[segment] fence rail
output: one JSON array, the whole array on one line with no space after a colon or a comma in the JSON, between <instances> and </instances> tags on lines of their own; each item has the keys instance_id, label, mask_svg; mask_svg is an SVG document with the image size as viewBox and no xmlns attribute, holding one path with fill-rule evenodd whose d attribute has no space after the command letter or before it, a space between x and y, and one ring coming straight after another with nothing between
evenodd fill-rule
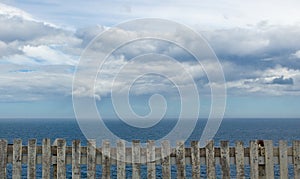
<instances>
[{"instance_id":1,"label":"fence rail","mask_svg":"<svg viewBox=\"0 0 300 179\"><path fill-rule=\"evenodd\" d=\"M52 176L55 178L66 178L67 169L65 165L72 165L72 178L81 178L81 165L87 165L87 178L96 178L96 173L97 165L102 165L102 178L111 178L111 166L115 165L117 169L117 178L126 178L126 166L132 165L132 178L141 178L141 165L147 165L147 178L156 178L156 166L160 164L161 170L162 178L171 178L171 166L176 164L176 178L186 178L186 165L191 166L191 174L192 178L200 178L201 174L200 170L201 166L206 166L206 171L205 176L208 178L216 178L216 166L219 165L222 172L222 178L230 178L232 175L231 171L233 166L235 171L235 178L245 178L245 166L250 165L250 178L274 178L274 165L279 165L280 178L289 178L290 173L287 166L292 165L294 178L300 178L300 141L293 141L292 146L288 146L286 141L279 141L279 146L273 146L273 142L269 140L262 140L250 141L249 147L245 147L242 141L235 142L235 146L229 146L229 141L221 141L219 147L215 147L213 141L209 141L205 148L199 148L198 141L192 141L190 147L185 147L184 141L178 141L176 148L171 148L169 141L163 141L160 146L156 146L154 141L148 141L146 146L142 147L139 141L134 140L131 147L126 147L125 141L120 140L116 143L116 147L110 147L110 142L106 140L102 141L101 147L96 147L96 140L88 140L87 146L81 146L81 142L77 140L72 141L72 146L67 146L65 139L56 139L51 146L50 139L43 139L41 146L37 145L36 139L30 139L27 146L22 146L22 139L15 139L13 144L8 144L6 139L0 139L0 178L3 179L9 175L16 179L21 178L22 172L22 164L27 164L27 178L36 178L37 169L37 165L42 164L42 178L48 179ZM12 164L12 173L9 174L7 168L8 164Z\"/></svg>"}]
</instances>

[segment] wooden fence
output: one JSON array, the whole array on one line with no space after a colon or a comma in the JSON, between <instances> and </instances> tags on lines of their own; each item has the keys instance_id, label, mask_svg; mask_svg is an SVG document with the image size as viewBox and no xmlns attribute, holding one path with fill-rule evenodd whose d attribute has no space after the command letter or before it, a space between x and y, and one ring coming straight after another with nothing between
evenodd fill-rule
<instances>
[{"instance_id":1,"label":"wooden fence","mask_svg":"<svg viewBox=\"0 0 300 179\"><path fill-rule=\"evenodd\" d=\"M81 146L80 140L74 140L71 146L67 146L65 139L57 139L51 146L50 139L44 139L41 146L37 146L37 141L34 139L29 140L27 146L22 146L22 141L16 138L12 144L8 144L3 138L0 142L0 178L3 179L10 175L15 179L21 178L22 170L22 164L26 164L27 168L27 178L36 178L37 169L37 165L42 164L41 174L42 178L66 178L67 169L66 166L71 165L72 178L81 178L81 165L86 165L87 178L96 178L96 173L97 165L102 165L102 178L111 178L111 166L115 164L117 171L117 178L126 178L126 165L132 165L132 178L141 178L141 165L147 165L147 178L156 178L156 165L161 166L161 172L162 178L171 178L171 166L176 164L176 178L186 178L186 167L188 164L191 168L191 178L198 178L203 177L200 171L200 166L206 166L205 178L216 178L216 166L220 165L222 178L228 178L233 177L231 172L234 167L234 178L245 178L245 166L250 166L249 176L252 178L274 178L274 165L279 165L280 178L289 178L288 165L292 165L293 170L292 174L294 178L300 178L300 141L294 141L292 146L288 146L286 141L279 141L279 146L274 146L271 140L258 141L250 141L249 147L245 147L243 143L239 141L235 142L235 146L229 146L229 141L220 141L220 147L215 147L214 142L210 140L204 148L198 148L198 141L192 141L190 147L185 147L184 142L180 140L175 148L171 148L168 141L163 141L160 146L156 146L154 141L148 141L146 147L141 147L140 142L135 139L132 143L132 147L126 147L125 142L121 140L116 143L116 147L110 147L109 141L103 140L101 147L96 148L96 140L88 140L87 146ZM11 174L7 169L7 165L12 165Z\"/></svg>"}]
</instances>

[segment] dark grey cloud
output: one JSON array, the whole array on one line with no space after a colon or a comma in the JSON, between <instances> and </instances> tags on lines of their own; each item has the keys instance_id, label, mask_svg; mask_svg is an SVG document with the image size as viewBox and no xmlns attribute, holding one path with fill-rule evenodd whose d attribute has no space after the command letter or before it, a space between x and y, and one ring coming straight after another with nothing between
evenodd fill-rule
<instances>
[{"instance_id":1,"label":"dark grey cloud","mask_svg":"<svg viewBox=\"0 0 300 179\"><path fill-rule=\"evenodd\" d=\"M281 76L281 77L273 79L272 84L288 85L293 85L294 83L293 78L284 78L284 76Z\"/></svg>"}]
</instances>

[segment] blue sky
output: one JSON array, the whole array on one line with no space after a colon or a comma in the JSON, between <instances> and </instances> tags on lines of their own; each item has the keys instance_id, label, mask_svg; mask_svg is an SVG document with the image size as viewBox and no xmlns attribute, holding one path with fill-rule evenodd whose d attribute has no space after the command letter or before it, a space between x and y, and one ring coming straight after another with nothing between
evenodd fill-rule
<instances>
[{"instance_id":1,"label":"blue sky","mask_svg":"<svg viewBox=\"0 0 300 179\"><path fill-rule=\"evenodd\" d=\"M162 1L65 1L25 1L5 0L0 2L0 118L14 117L39 118L47 118L74 117L72 101L72 80L80 55L89 42L100 33L112 26L132 19L150 17L168 19L182 23L201 33L215 52L223 68L227 89L227 103L225 117L300 117L300 61L300 2L295 0L281 1L256 1L242 2L237 0L227 1ZM172 56L178 60L191 74L196 81L201 101L200 117L207 117L210 108L209 83L200 66L194 63L192 57L182 50L165 43L152 41L140 41L115 53L110 68L104 72L107 78L99 80L95 90L99 112L106 118L115 118L110 99L110 82L112 81L113 69L128 62L128 59L141 54L150 49L154 52ZM156 76L147 76L136 81L137 85L132 88L131 101L133 110L138 114L145 115L149 112L148 100L150 95L157 92L165 96L168 104L167 117L176 117L180 108L180 102L177 97L178 93L172 90L173 84ZM168 66L161 71L168 71L176 78L179 74L174 66ZM128 70L123 76L125 81L131 77L133 70ZM161 68L150 63L144 63L144 67Z\"/></svg>"}]
</instances>

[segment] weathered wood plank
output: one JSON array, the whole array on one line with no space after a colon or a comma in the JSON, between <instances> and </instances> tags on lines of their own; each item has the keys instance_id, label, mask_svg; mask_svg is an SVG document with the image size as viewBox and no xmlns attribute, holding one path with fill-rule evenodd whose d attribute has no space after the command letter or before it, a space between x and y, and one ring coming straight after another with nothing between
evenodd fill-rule
<instances>
[{"instance_id":1,"label":"weathered wood plank","mask_svg":"<svg viewBox=\"0 0 300 179\"><path fill-rule=\"evenodd\" d=\"M14 179L21 179L22 168L21 164L22 156L22 140L20 139L15 139L13 145L13 173L12 175Z\"/></svg>"},{"instance_id":2,"label":"weathered wood plank","mask_svg":"<svg viewBox=\"0 0 300 179\"><path fill-rule=\"evenodd\" d=\"M199 179L200 177L200 159L199 142L197 141L192 141L191 144L191 156L192 172L192 178L195 179Z\"/></svg>"},{"instance_id":3,"label":"weathered wood plank","mask_svg":"<svg viewBox=\"0 0 300 179\"><path fill-rule=\"evenodd\" d=\"M125 147L125 141L123 140L118 140L117 143L117 178L120 179L125 179L126 177L126 167L125 169L126 165L125 150L126 145Z\"/></svg>"},{"instance_id":4,"label":"weathered wood plank","mask_svg":"<svg viewBox=\"0 0 300 179\"><path fill-rule=\"evenodd\" d=\"M293 155L294 171L294 178L300 178L300 141L293 141Z\"/></svg>"},{"instance_id":5,"label":"weathered wood plank","mask_svg":"<svg viewBox=\"0 0 300 179\"><path fill-rule=\"evenodd\" d=\"M90 179L95 179L96 177L96 140L94 139L88 139L87 152L87 178Z\"/></svg>"},{"instance_id":6,"label":"weathered wood plank","mask_svg":"<svg viewBox=\"0 0 300 179\"><path fill-rule=\"evenodd\" d=\"M229 142L227 141L222 141L220 142L221 150L221 157L220 162L222 170L222 175L223 177L221 178L226 179L230 179L230 165L229 148Z\"/></svg>"},{"instance_id":7,"label":"weathered wood plank","mask_svg":"<svg viewBox=\"0 0 300 179\"><path fill-rule=\"evenodd\" d=\"M164 140L164 142L163 140L161 144L162 146L161 150L162 166L162 175L164 179L169 179L171 178L171 174L170 159L171 150L170 148L170 144L168 140Z\"/></svg>"},{"instance_id":8,"label":"weathered wood plank","mask_svg":"<svg viewBox=\"0 0 300 179\"><path fill-rule=\"evenodd\" d=\"M142 177L140 175L140 161L141 163L140 156L140 141L138 140L133 140L132 145L132 178L138 178Z\"/></svg>"},{"instance_id":9,"label":"weathered wood plank","mask_svg":"<svg viewBox=\"0 0 300 179\"><path fill-rule=\"evenodd\" d=\"M110 177L110 167L111 163L110 154L110 142L107 140L103 140L102 143L102 178L105 179L109 179Z\"/></svg>"},{"instance_id":10,"label":"weathered wood plank","mask_svg":"<svg viewBox=\"0 0 300 179\"><path fill-rule=\"evenodd\" d=\"M151 140L150 139L147 143L147 178L150 179L155 179L156 177L155 160L155 141Z\"/></svg>"},{"instance_id":11,"label":"weathered wood plank","mask_svg":"<svg viewBox=\"0 0 300 179\"><path fill-rule=\"evenodd\" d=\"M205 148L206 150L206 164L207 178L214 179L216 178L215 165L214 147L214 142L212 140L208 142Z\"/></svg>"},{"instance_id":12,"label":"weathered wood plank","mask_svg":"<svg viewBox=\"0 0 300 179\"><path fill-rule=\"evenodd\" d=\"M36 139L30 139L28 142L28 159L27 174L27 178L31 179L31 178L35 179L36 177Z\"/></svg>"},{"instance_id":13,"label":"weathered wood plank","mask_svg":"<svg viewBox=\"0 0 300 179\"><path fill-rule=\"evenodd\" d=\"M279 156L280 172L280 177L281 179L285 179L288 178L288 163L287 146L287 141L280 140L279 143Z\"/></svg>"},{"instance_id":14,"label":"weathered wood plank","mask_svg":"<svg viewBox=\"0 0 300 179\"><path fill-rule=\"evenodd\" d=\"M50 139L43 139L42 146L42 178L45 179L50 179L50 175L51 175L50 171L51 165L51 146Z\"/></svg>"},{"instance_id":15,"label":"weathered wood plank","mask_svg":"<svg viewBox=\"0 0 300 179\"><path fill-rule=\"evenodd\" d=\"M177 173L177 177L178 179L182 179L185 178L186 171L185 170L185 150L184 141L179 141L177 142L176 153L176 159Z\"/></svg>"},{"instance_id":16,"label":"weathered wood plank","mask_svg":"<svg viewBox=\"0 0 300 179\"><path fill-rule=\"evenodd\" d=\"M80 179L81 177L81 171L80 167L81 157L81 144L80 140L73 140L72 143L72 179Z\"/></svg>"},{"instance_id":17,"label":"weathered wood plank","mask_svg":"<svg viewBox=\"0 0 300 179\"><path fill-rule=\"evenodd\" d=\"M257 179L259 178L258 165L258 146L257 141L250 141L250 169L251 167L250 172L251 179Z\"/></svg>"},{"instance_id":18,"label":"weathered wood plank","mask_svg":"<svg viewBox=\"0 0 300 179\"><path fill-rule=\"evenodd\" d=\"M274 178L274 165L273 148L273 142L270 140L264 140L265 154L265 164L266 178Z\"/></svg>"},{"instance_id":19,"label":"weathered wood plank","mask_svg":"<svg viewBox=\"0 0 300 179\"><path fill-rule=\"evenodd\" d=\"M244 145L242 141L236 141L235 144L235 155L236 171L236 178L239 179L243 179L245 178L244 165L245 167L244 154Z\"/></svg>"},{"instance_id":20,"label":"weathered wood plank","mask_svg":"<svg viewBox=\"0 0 300 179\"><path fill-rule=\"evenodd\" d=\"M3 139L0 139L0 178L2 179L6 179L7 167L6 169L7 165L7 140Z\"/></svg>"},{"instance_id":21,"label":"weathered wood plank","mask_svg":"<svg viewBox=\"0 0 300 179\"><path fill-rule=\"evenodd\" d=\"M59 179L66 178L66 143L65 139L57 139L57 178Z\"/></svg>"}]
</instances>

